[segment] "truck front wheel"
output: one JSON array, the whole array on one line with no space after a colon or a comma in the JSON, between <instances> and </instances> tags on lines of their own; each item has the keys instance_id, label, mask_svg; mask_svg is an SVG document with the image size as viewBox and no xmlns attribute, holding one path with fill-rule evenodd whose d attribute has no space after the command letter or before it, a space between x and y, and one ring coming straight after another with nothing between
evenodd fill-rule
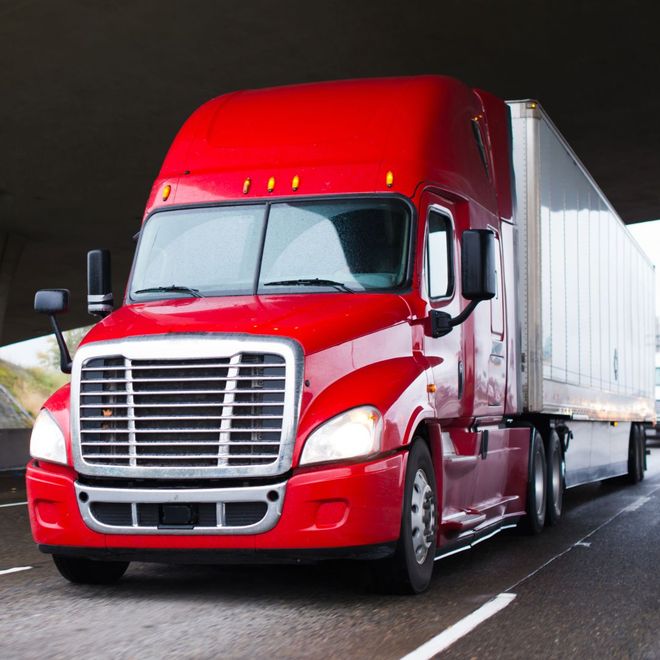
<instances>
[{"instance_id":1,"label":"truck front wheel","mask_svg":"<svg viewBox=\"0 0 660 660\"><path fill-rule=\"evenodd\" d=\"M129 562L123 562L92 560L80 557L73 557L58 555L53 555L53 560L58 570L62 576L71 582L77 584L111 584L117 582L124 574L129 566Z\"/></svg>"},{"instance_id":2,"label":"truck front wheel","mask_svg":"<svg viewBox=\"0 0 660 660\"><path fill-rule=\"evenodd\" d=\"M432 576L436 547L437 517L437 507L436 482L430 452L425 442L419 438L414 440L408 456L400 536L394 555L387 559L374 562L372 568L376 586L380 592L410 594L421 593L429 586Z\"/></svg>"}]
</instances>

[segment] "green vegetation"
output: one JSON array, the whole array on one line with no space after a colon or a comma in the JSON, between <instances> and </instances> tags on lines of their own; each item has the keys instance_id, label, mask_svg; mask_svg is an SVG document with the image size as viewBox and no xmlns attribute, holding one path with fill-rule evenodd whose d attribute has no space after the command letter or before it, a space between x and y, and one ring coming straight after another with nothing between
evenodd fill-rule
<instances>
[{"instance_id":1,"label":"green vegetation","mask_svg":"<svg viewBox=\"0 0 660 660\"><path fill-rule=\"evenodd\" d=\"M68 381L68 376L61 373L48 370L40 367L24 368L0 359L0 382L34 419L37 415L44 401L57 389Z\"/></svg>"},{"instance_id":2,"label":"green vegetation","mask_svg":"<svg viewBox=\"0 0 660 660\"><path fill-rule=\"evenodd\" d=\"M55 372L59 373L60 367L60 354L58 345L54 335L48 339L48 348L38 354L39 361L44 369L49 372ZM82 340L91 328L91 326L87 326L66 331L63 333L71 356L73 357Z\"/></svg>"},{"instance_id":3,"label":"green vegetation","mask_svg":"<svg viewBox=\"0 0 660 660\"><path fill-rule=\"evenodd\" d=\"M60 358L59 349L55 338L51 336L47 349L38 355L41 366L37 367L25 368L4 360L0 360L0 383L23 409L35 418L46 399L60 387L69 381L69 376L64 374L60 370ZM20 414L18 409L8 398L3 396L0 408L0 427L11 427L30 423L24 416ZM80 343L90 328L86 327L68 331L64 333L70 352L73 356Z\"/></svg>"}]
</instances>

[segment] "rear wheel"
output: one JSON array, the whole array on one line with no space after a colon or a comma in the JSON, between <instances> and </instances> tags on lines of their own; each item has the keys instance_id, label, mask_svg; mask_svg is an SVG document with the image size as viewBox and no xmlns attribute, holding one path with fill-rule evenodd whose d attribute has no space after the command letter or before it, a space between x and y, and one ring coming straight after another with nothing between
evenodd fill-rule
<instances>
[{"instance_id":1,"label":"rear wheel","mask_svg":"<svg viewBox=\"0 0 660 660\"><path fill-rule=\"evenodd\" d=\"M645 445L643 431L639 424L632 424L630 433L628 459L628 472L627 476L629 483L634 484L639 483L644 477Z\"/></svg>"},{"instance_id":2,"label":"rear wheel","mask_svg":"<svg viewBox=\"0 0 660 660\"><path fill-rule=\"evenodd\" d=\"M129 562L121 562L94 560L80 557L73 557L58 555L53 555L53 560L58 570L62 576L71 582L77 584L111 584L117 582L124 574L129 566Z\"/></svg>"},{"instance_id":3,"label":"rear wheel","mask_svg":"<svg viewBox=\"0 0 660 660\"><path fill-rule=\"evenodd\" d=\"M526 512L521 525L524 531L532 535L539 534L543 529L546 517L547 487L547 477L546 456L542 439L536 429L532 429L531 434L530 460L529 465Z\"/></svg>"},{"instance_id":4,"label":"rear wheel","mask_svg":"<svg viewBox=\"0 0 660 660\"><path fill-rule=\"evenodd\" d=\"M416 438L409 452L405 484L400 537L394 555L387 559L374 562L372 566L375 585L380 592L413 594L425 591L431 582L436 547L437 511L436 481L430 453L424 441Z\"/></svg>"},{"instance_id":5,"label":"rear wheel","mask_svg":"<svg viewBox=\"0 0 660 660\"><path fill-rule=\"evenodd\" d=\"M561 518L563 510L563 499L565 487L565 466L561 443L558 433L555 429L551 429L546 441L547 497L547 505L545 525L556 525Z\"/></svg>"}]
</instances>

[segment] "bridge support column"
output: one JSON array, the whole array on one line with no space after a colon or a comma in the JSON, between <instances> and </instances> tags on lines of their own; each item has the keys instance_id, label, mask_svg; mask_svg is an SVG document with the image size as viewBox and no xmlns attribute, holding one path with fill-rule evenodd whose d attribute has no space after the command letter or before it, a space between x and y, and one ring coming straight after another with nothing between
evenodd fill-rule
<instances>
[{"instance_id":1,"label":"bridge support column","mask_svg":"<svg viewBox=\"0 0 660 660\"><path fill-rule=\"evenodd\" d=\"M5 233L0 233L0 345L2 345L2 339L4 326L5 316L10 295L13 277L18 265L25 243L25 239L17 234Z\"/></svg>"}]
</instances>

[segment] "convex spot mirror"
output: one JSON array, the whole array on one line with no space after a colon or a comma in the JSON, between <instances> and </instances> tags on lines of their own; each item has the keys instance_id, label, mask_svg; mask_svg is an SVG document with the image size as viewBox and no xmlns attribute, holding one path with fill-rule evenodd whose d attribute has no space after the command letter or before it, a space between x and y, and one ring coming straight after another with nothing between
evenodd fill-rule
<instances>
[{"instance_id":1,"label":"convex spot mirror","mask_svg":"<svg viewBox=\"0 0 660 660\"><path fill-rule=\"evenodd\" d=\"M39 313L54 315L60 313L68 312L70 292L66 289L43 289L36 292L34 302L34 310Z\"/></svg>"},{"instance_id":2,"label":"convex spot mirror","mask_svg":"<svg viewBox=\"0 0 660 660\"><path fill-rule=\"evenodd\" d=\"M490 230L465 230L462 235L461 267L462 273L462 295L466 300L479 301L492 299L497 293L495 249L495 240L494 233Z\"/></svg>"}]
</instances>

